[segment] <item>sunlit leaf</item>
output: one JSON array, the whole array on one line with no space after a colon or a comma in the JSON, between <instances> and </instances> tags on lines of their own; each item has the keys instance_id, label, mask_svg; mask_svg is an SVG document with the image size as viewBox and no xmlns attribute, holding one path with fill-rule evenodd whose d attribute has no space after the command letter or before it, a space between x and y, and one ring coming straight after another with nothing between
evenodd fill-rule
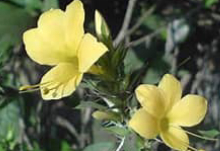
<instances>
[{"instance_id":1,"label":"sunlit leaf","mask_svg":"<svg viewBox=\"0 0 220 151\"><path fill-rule=\"evenodd\" d=\"M61 145L61 150L59 151L71 151L72 150L70 145L65 141L63 141Z\"/></svg>"},{"instance_id":2,"label":"sunlit leaf","mask_svg":"<svg viewBox=\"0 0 220 151\"><path fill-rule=\"evenodd\" d=\"M219 1L217 0L203 0L205 5L205 7L209 8L210 7Z\"/></svg>"}]
</instances>

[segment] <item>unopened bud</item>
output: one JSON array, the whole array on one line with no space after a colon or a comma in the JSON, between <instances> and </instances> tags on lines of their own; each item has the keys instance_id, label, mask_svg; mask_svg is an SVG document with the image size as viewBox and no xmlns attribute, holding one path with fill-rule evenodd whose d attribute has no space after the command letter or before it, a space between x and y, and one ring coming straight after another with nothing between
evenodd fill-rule
<instances>
[{"instance_id":1,"label":"unopened bud","mask_svg":"<svg viewBox=\"0 0 220 151\"><path fill-rule=\"evenodd\" d=\"M95 13L95 27L97 36L102 39L104 36L105 38L109 37L110 34L108 26L105 20L100 13L96 10Z\"/></svg>"},{"instance_id":2,"label":"unopened bud","mask_svg":"<svg viewBox=\"0 0 220 151\"><path fill-rule=\"evenodd\" d=\"M116 113L109 111L98 111L100 110L93 112L92 116L94 116L92 117L98 120L111 120L116 121L120 120L120 116Z\"/></svg>"}]
</instances>

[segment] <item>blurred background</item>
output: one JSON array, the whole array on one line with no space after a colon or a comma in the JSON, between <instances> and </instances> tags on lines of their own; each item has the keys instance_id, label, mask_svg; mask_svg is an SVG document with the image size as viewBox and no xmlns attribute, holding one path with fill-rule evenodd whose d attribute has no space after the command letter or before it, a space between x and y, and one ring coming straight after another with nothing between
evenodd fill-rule
<instances>
[{"instance_id":1,"label":"blurred background","mask_svg":"<svg viewBox=\"0 0 220 151\"><path fill-rule=\"evenodd\" d=\"M220 125L220 29L220 2L217 0L157 0L82 0L86 11L85 31L95 34L94 17L94 10L98 9L106 20L112 33L115 45L123 41L128 50L125 61L125 72L128 74L138 69L147 64L147 68L142 74L142 83L157 84L165 73L171 73L177 76L182 82L184 93L193 93L203 95L208 99L209 109L205 120L198 126L191 130L200 130L200 132L211 137L219 135ZM19 86L26 84L35 84L39 82L41 77L49 68L46 66L41 66L32 61L27 55L22 42L22 33L32 27L36 27L38 18L41 13L52 8L59 8L64 9L73 0L1 0L0 3L0 151L70 151L112 151L117 141L113 136L101 128L102 123L93 120L91 116L92 111L91 107L85 105L81 102L92 101L83 89L79 88L72 96L56 101L43 101L38 91L31 93L19 94L18 90ZM192 144L196 144L196 148L202 148L212 151L216 151L220 150L220 143L201 140L191 138ZM162 151L170 151L164 144L156 144L153 150ZM94 144L93 147L84 148L90 144ZM99 150L93 148L98 145Z\"/></svg>"}]
</instances>

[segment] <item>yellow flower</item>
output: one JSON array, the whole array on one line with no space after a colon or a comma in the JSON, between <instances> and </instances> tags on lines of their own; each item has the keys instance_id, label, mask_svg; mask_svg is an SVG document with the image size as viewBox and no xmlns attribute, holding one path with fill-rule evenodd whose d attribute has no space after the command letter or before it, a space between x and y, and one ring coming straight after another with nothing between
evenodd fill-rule
<instances>
[{"instance_id":1,"label":"yellow flower","mask_svg":"<svg viewBox=\"0 0 220 151\"><path fill-rule=\"evenodd\" d=\"M152 139L159 135L166 145L174 149L179 150L186 150L188 148L196 150L189 146L189 139L187 133L189 134L191 132L184 131L180 126L186 127L190 127L195 125L201 122L206 114L207 108L207 100L199 95L194 95L190 94L185 96L181 98L182 94L182 90L180 82L174 77L172 75L166 74L160 82L158 87L151 85L143 84L137 87L135 91L137 98L140 103L142 107L134 114L132 118L129 122L129 126L135 131L139 134L147 139Z\"/></svg>"},{"instance_id":2,"label":"yellow flower","mask_svg":"<svg viewBox=\"0 0 220 151\"><path fill-rule=\"evenodd\" d=\"M27 86L20 88L23 90L32 88L40 87L41 92L43 99L47 100L54 99L59 99L63 97L71 95L75 90L81 81L84 73L88 71L93 64L108 50L105 45L97 41L95 37L88 33L85 33L83 27L85 15L83 5L80 0L75 0L67 6L65 12L59 9L52 9L48 11L43 13L40 17L38 21L38 27L29 30L24 33L23 38L26 50L31 59L40 64L45 65L53 66L53 68L42 77L40 84L31 86Z\"/></svg>"}]
</instances>

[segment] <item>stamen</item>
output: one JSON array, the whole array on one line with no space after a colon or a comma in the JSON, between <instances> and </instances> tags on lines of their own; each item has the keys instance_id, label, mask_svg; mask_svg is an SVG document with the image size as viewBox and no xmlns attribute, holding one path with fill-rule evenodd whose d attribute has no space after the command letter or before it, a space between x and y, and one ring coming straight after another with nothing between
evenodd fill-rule
<instances>
[{"instance_id":1,"label":"stamen","mask_svg":"<svg viewBox=\"0 0 220 151\"><path fill-rule=\"evenodd\" d=\"M46 87L44 88L43 89L43 93L44 95L48 94L50 90Z\"/></svg>"},{"instance_id":2,"label":"stamen","mask_svg":"<svg viewBox=\"0 0 220 151\"><path fill-rule=\"evenodd\" d=\"M19 91L20 94L25 93L34 92L39 90L41 88L37 88L28 90Z\"/></svg>"},{"instance_id":3,"label":"stamen","mask_svg":"<svg viewBox=\"0 0 220 151\"><path fill-rule=\"evenodd\" d=\"M61 90L61 95L63 95L64 91L64 89L66 85L69 80L69 79L62 81L61 82L58 80L52 79L54 80L38 84L32 85L21 86L19 89L19 93L23 93L37 91L41 89L43 94L44 95L48 95L53 89L54 91L52 93L52 97L56 98L58 94L57 91L59 90L60 86L64 85L63 86L62 91Z\"/></svg>"},{"instance_id":4,"label":"stamen","mask_svg":"<svg viewBox=\"0 0 220 151\"><path fill-rule=\"evenodd\" d=\"M57 85L49 89L48 88L48 87L43 88L45 89L45 94L44 92L45 96L47 94L52 90L54 90L54 92L52 92L52 97L54 98L58 95L57 91L60 86L64 84L65 83L58 83Z\"/></svg>"},{"instance_id":5,"label":"stamen","mask_svg":"<svg viewBox=\"0 0 220 151\"><path fill-rule=\"evenodd\" d=\"M39 87L42 86L46 85L47 84L52 83L50 82L46 82L42 83L33 85L29 85L21 86L19 89L20 92L21 90L21 93L28 92L32 92L32 89L34 91L39 90Z\"/></svg>"}]
</instances>

